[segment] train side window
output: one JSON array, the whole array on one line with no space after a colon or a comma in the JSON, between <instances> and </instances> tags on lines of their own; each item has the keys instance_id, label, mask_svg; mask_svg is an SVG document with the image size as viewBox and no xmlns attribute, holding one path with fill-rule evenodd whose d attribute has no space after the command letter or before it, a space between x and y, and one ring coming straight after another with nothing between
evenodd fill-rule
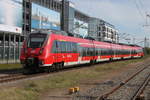
<instances>
[{"instance_id":1,"label":"train side window","mask_svg":"<svg viewBox=\"0 0 150 100\"><path fill-rule=\"evenodd\" d=\"M116 50L118 51L118 55L120 55L120 50Z\"/></svg>"},{"instance_id":2,"label":"train side window","mask_svg":"<svg viewBox=\"0 0 150 100\"><path fill-rule=\"evenodd\" d=\"M71 42L68 42L67 48L68 46L68 52L71 53L72 51Z\"/></svg>"},{"instance_id":3,"label":"train side window","mask_svg":"<svg viewBox=\"0 0 150 100\"><path fill-rule=\"evenodd\" d=\"M99 47L98 51L98 55L101 55L101 49Z\"/></svg>"},{"instance_id":4,"label":"train side window","mask_svg":"<svg viewBox=\"0 0 150 100\"><path fill-rule=\"evenodd\" d=\"M132 54L134 54L134 50L132 50Z\"/></svg>"},{"instance_id":5,"label":"train side window","mask_svg":"<svg viewBox=\"0 0 150 100\"><path fill-rule=\"evenodd\" d=\"M108 54L113 55L113 52L110 48L109 51L110 53Z\"/></svg>"},{"instance_id":6,"label":"train side window","mask_svg":"<svg viewBox=\"0 0 150 100\"><path fill-rule=\"evenodd\" d=\"M53 44L52 49L52 53L57 53L57 49L58 45L57 47L57 41L54 41Z\"/></svg>"},{"instance_id":7,"label":"train side window","mask_svg":"<svg viewBox=\"0 0 150 100\"><path fill-rule=\"evenodd\" d=\"M87 51L88 53L87 48L84 47L83 53L85 57L86 55L87 57Z\"/></svg>"},{"instance_id":8,"label":"train side window","mask_svg":"<svg viewBox=\"0 0 150 100\"><path fill-rule=\"evenodd\" d=\"M122 54L124 55L125 54L125 50L122 50L121 53Z\"/></svg>"},{"instance_id":9,"label":"train side window","mask_svg":"<svg viewBox=\"0 0 150 100\"><path fill-rule=\"evenodd\" d=\"M61 47L65 49L65 51L64 53L68 53L68 42L64 42L64 46Z\"/></svg>"},{"instance_id":10,"label":"train side window","mask_svg":"<svg viewBox=\"0 0 150 100\"><path fill-rule=\"evenodd\" d=\"M116 50L116 55L119 55L119 50Z\"/></svg>"},{"instance_id":11,"label":"train side window","mask_svg":"<svg viewBox=\"0 0 150 100\"><path fill-rule=\"evenodd\" d=\"M117 55L121 54L120 53L118 49L117 51Z\"/></svg>"},{"instance_id":12,"label":"train side window","mask_svg":"<svg viewBox=\"0 0 150 100\"><path fill-rule=\"evenodd\" d=\"M95 48L95 55L98 56L98 48Z\"/></svg>"},{"instance_id":13,"label":"train side window","mask_svg":"<svg viewBox=\"0 0 150 100\"><path fill-rule=\"evenodd\" d=\"M114 55L114 51L115 52L112 48L111 50L111 55Z\"/></svg>"},{"instance_id":14,"label":"train side window","mask_svg":"<svg viewBox=\"0 0 150 100\"><path fill-rule=\"evenodd\" d=\"M107 49L104 49L104 55L107 55L108 53Z\"/></svg>"},{"instance_id":15,"label":"train side window","mask_svg":"<svg viewBox=\"0 0 150 100\"><path fill-rule=\"evenodd\" d=\"M103 49L101 49L101 55L105 54L103 53Z\"/></svg>"},{"instance_id":16,"label":"train side window","mask_svg":"<svg viewBox=\"0 0 150 100\"><path fill-rule=\"evenodd\" d=\"M109 49L107 49L107 55L111 55L111 50Z\"/></svg>"},{"instance_id":17,"label":"train side window","mask_svg":"<svg viewBox=\"0 0 150 100\"><path fill-rule=\"evenodd\" d=\"M82 51L83 56L86 56L86 50L83 46Z\"/></svg>"},{"instance_id":18,"label":"train side window","mask_svg":"<svg viewBox=\"0 0 150 100\"><path fill-rule=\"evenodd\" d=\"M105 49L102 49L101 51L101 55L105 55L106 51L105 53Z\"/></svg>"},{"instance_id":19,"label":"train side window","mask_svg":"<svg viewBox=\"0 0 150 100\"><path fill-rule=\"evenodd\" d=\"M66 45L66 50L69 54L70 48L70 46L68 42L66 42L67 47Z\"/></svg>"},{"instance_id":20,"label":"train side window","mask_svg":"<svg viewBox=\"0 0 150 100\"><path fill-rule=\"evenodd\" d=\"M90 48L86 48L87 50L87 55L85 56L90 56Z\"/></svg>"},{"instance_id":21,"label":"train side window","mask_svg":"<svg viewBox=\"0 0 150 100\"><path fill-rule=\"evenodd\" d=\"M84 47L81 47L82 52L81 50L82 54L83 57L85 54L84 55L85 51Z\"/></svg>"},{"instance_id":22,"label":"train side window","mask_svg":"<svg viewBox=\"0 0 150 100\"><path fill-rule=\"evenodd\" d=\"M93 56L93 48L88 48L88 56Z\"/></svg>"},{"instance_id":23,"label":"train side window","mask_svg":"<svg viewBox=\"0 0 150 100\"><path fill-rule=\"evenodd\" d=\"M62 49L61 51L61 42L59 41L56 42L57 46L57 49L58 53L61 53Z\"/></svg>"},{"instance_id":24,"label":"train side window","mask_svg":"<svg viewBox=\"0 0 150 100\"><path fill-rule=\"evenodd\" d=\"M116 56L117 54L117 50L115 48L114 53Z\"/></svg>"},{"instance_id":25,"label":"train side window","mask_svg":"<svg viewBox=\"0 0 150 100\"><path fill-rule=\"evenodd\" d=\"M94 48L91 48L90 50L90 54L91 56L95 56L95 53Z\"/></svg>"},{"instance_id":26,"label":"train side window","mask_svg":"<svg viewBox=\"0 0 150 100\"><path fill-rule=\"evenodd\" d=\"M54 40L51 51L52 53L56 53L56 44Z\"/></svg>"},{"instance_id":27,"label":"train side window","mask_svg":"<svg viewBox=\"0 0 150 100\"><path fill-rule=\"evenodd\" d=\"M108 49L106 49L106 55L110 55L110 50Z\"/></svg>"},{"instance_id":28,"label":"train side window","mask_svg":"<svg viewBox=\"0 0 150 100\"><path fill-rule=\"evenodd\" d=\"M105 48L104 51L104 55L107 55L107 52Z\"/></svg>"},{"instance_id":29,"label":"train side window","mask_svg":"<svg viewBox=\"0 0 150 100\"><path fill-rule=\"evenodd\" d=\"M71 53L74 53L74 43L72 41L71 46Z\"/></svg>"},{"instance_id":30,"label":"train side window","mask_svg":"<svg viewBox=\"0 0 150 100\"><path fill-rule=\"evenodd\" d=\"M107 55L111 55L111 50L110 49L106 49L107 51Z\"/></svg>"},{"instance_id":31,"label":"train side window","mask_svg":"<svg viewBox=\"0 0 150 100\"><path fill-rule=\"evenodd\" d=\"M84 56L87 56L88 52L87 48L84 47L85 51L84 49Z\"/></svg>"},{"instance_id":32,"label":"train side window","mask_svg":"<svg viewBox=\"0 0 150 100\"><path fill-rule=\"evenodd\" d=\"M130 54L129 50L127 50L127 54Z\"/></svg>"},{"instance_id":33,"label":"train side window","mask_svg":"<svg viewBox=\"0 0 150 100\"><path fill-rule=\"evenodd\" d=\"M77 53L77 44L76 43L72 43L72 51L73 53Z\"/></svg>"},{"instance_id":34,"label":"train side window","mask_svg":"<svg viewBox=\"0 0 150 100\"><path fill-rule=\"evenodd\" d=\"M120 51L118 49L117 51L118 53L116 54L120 55Z\"/></svg>"},{"instance_id":35,"label":"train side window","mask_svg":"<svg viewBox=\"0 0 150 100\"><path fill-rule=\"evenodd\" d=\"M73 43L69 42L68 43L69 47L68 45L69 49L69 53L72 53L72 44Z\"/></svg>"},{"instance_id":36,"label":"train side window","mask_svg":"<svg viewBox=\"0 0 150 100\"><path fill-rule=\"evenodd\" d=\"M114 55L118 54L117 53L117 50L115 48L114 50Z\"/></svg>"},{"instance_id":37,"label":"train side window","mask_svg":"<svg viewBox=\"0 0 150 100\"><path fill-rule=\"evenodd\" d=\"M79 44L78 46L78 54L79 52L80 56L83 56L83 51L81 46Z\"/></svg>"},{"instance_id":38,"label":"train side window","mask_svg":"<svg viewBox=\"0 0 150 100\"><path fill-rule=\"evenodd\" d=\"M99 48L97 48L96 51L96 55L99 55Z\"/></svg>"},{"instance_id":39,"label":"train side window","mask_svg":"<svg viewBox=\"0 0 150 100\"><path fill-rule=\"evenodd\" d=\"M60 44L61 48L61 53L66 53L66 42L61 42L61 46Z\"/></svg>"},{"instance_id":40,"label":"train side window","mask_svg":"<svg viewBox=\"0 0 150 100\"><path fill-rule=\"evenodd\" d=\"M123 50L119 50L121 56L122 53L123 55Z\"/></svg>"}]
</instances>

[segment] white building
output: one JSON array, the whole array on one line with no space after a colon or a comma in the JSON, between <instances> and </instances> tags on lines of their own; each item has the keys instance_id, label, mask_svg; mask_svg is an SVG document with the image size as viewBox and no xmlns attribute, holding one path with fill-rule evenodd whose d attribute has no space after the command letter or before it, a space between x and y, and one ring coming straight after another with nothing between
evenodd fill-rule
<instances>
[{"instance_id":1,"label":"white building","mask_svg":"<svg viewBox=\"0 0 150 100\"><path fill-rule=\"evenodd\" d=\"M114 43L118 43L118 31L115 27L115 26L110 24L103 20L96 18L90 18L89 25L89 36L94 38L99 41L106 41Z\"/></svg>"}]
</instances>

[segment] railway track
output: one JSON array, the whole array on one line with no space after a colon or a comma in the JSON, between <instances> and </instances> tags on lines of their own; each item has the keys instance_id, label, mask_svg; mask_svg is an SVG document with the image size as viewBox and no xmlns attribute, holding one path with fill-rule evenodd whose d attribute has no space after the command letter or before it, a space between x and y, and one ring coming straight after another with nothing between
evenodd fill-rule
<instances>
[{"instance_id":1,"label":"railway track","mask_svg":"<svg viewBox=\"0 0 150 100\"><path fill-rule=\"evenodd\" d=\"M140 98L143 98L143 92L150 81L150 65L149 63L144 63L146 64L140 65L138 65L142 67L135 72L135 70L133 75L133 73L128 76L127 74L126 77L127 78L123 77L122 76L123 80L121 81L114 82L117 80L115 80L111 81L97 84L97 86L91 89L85 93L77 93L73 98L73 100L144 100ZM145 100L150 100L150 98L148 99ZM119 76L118 79L120 78ZM125 80L123 79L127 79Z\"/></svg>"},{"instance_id":2,"label":"railway track","mask_svg":"<svg viewBox=\"0 0 150 100\"><path fill-rule=\"evenodd\" d=\"M137 72L127 79L123 81L116 86L110 91L98 97L96 100L135 100L140 97L140 95L144 90L150 79L150 66L147 66Z\"/></svg>"},{"instance_id":3,"label":"railway track","mask_svg":"<svg viewBox=\"0 0 150 100\"><path fill-rule=\"evenodd\" d=\"M72 70L76 69L89 67L89 65L87 64L82 64L84 65L73 66L67 67L57 71L58 70L53 69L52 68L50 73L45 73L47 72L43 73L39 73L31 75L23 75L21 72L23 71L15 72L17 71L13 72L13 70L10 74L6 75L0 76L0 84L5 83L7 83L19 80L24 79L32 78L42 76L46 75L44 76L51 74L57 73L59 71L60 72L69 71L67 70ZM107 62L104 62L100 64L104 64Z\"/></svg>"},{"instance_id":4,"label":"railway track","mask_svg":"<svg viewBox=\"0 0 150 100\"><path fill-rule=\"evenodd\" d=\"M142 92L143 92L140 96L140 97L146 99L144 100L149 100L150 98L150 80L149 82L145 88L144 92L143 90Z\"/></svg>"},{"instance_id":5,"label":"railway track","mask_svg":"<svg viewBox=\"0 0 150 100\"><path fill-rule=\"evenodd\" d=\"M145 88L150 80L150 67L149 65L145 67L137 72L127 79L123 81L112 89L112 90L96 98L98 99L95 100L141 100L136 98L140 98L140 96L143 92Z\"/></svg>"},{"instance_id":6,"label":"railway track","mask_svg":"<svg viewBox=\"0 0 150 100\"><path fill-rule=\"evenodd\" d=\"M47 73L39 73L37 74L28 75L18 74L14 74L10 75L0 76L0 84L3 84L13 82L20 80L27 79L34 78L42 76L46 75L45 76L49 74Z\"/></svg>"},{"instance_id":7,"label":"railway track","mask_svg":"<svg viewBox=\"0 0 150 100\"><path fill-rule=\"evenodd\" d=\"M131 99L134 100L143 100L141 99L145 100L145 97L142 96L144 96L143 93L150 80L150 73L146 78L145 80L135 93ZM149 99L150 99L150 98L149 97Z\"/></svg>"},{"instance_id":8,"label":"railway track","mask_svg":"<svg viewBox=\"0 0 150 100\"><path fill-rule=\"evenodd\" d=\"M0 84L3 83L5 83L18 80L22 79L27 78L27 76L20 74L16 74L12 75L8 75L2 76L0 78Z\"/></svg>"}]
</instances>

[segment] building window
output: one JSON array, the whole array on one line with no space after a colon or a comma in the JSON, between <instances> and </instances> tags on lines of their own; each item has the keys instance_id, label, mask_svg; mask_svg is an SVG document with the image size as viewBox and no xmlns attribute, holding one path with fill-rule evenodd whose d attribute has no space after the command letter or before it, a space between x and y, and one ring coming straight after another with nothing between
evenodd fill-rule
<instances>
[{"instance_id":1,"label":"building window","mask_svg":"<svg viewBox=\"0 0 150 100\"><path fill-rule=\"evenodd\" d=\"M98 30L101 31L101 27L99 25Z\"/></svg>"},{"instance_id":2,"label":"building window","mask_svg":"<svg viewBox=\"0 0 150 100\"><path fill-rule=\"evenodd\" d=\"M104 25L102 28L102 31L106 31L106 27Z\"/></svg>"},{"instance_id":3,"label":"building window","mask_svg":"<svg viewBox=\"0 0 150 100\"><path fill-rule=\"evenodd\" d=\"M113 35L113 30L111 28L111 32Z\"/></svg>"},{"instance_id":4,"label":"building window","mask_svg":"<svg viewBox=\"0 0 150 100\"><path fill-rule=\"evenodd\" d=\"M103 37L106 37L106 35L104 31L103 33Z\"/></svg>"}]
</instances>

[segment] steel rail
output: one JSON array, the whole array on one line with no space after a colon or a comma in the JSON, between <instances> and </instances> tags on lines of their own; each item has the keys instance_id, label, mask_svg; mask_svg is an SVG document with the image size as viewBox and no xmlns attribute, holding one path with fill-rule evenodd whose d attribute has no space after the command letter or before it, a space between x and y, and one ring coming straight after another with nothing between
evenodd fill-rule
<instances>
[{"instance_id":1,"label":"steel rail","mask_svg":"<svg viewBox=\"0 0 150 100\"><path fill-rule=\"evenodd\" d=\"M18 80L20 79L27 78L27 76L19 74L17 75L9 75L11 76L7 75L9 76L4 76L4 77L0 79L0 83L5 83Z\"/></svg>"},{"instance_id":2,"label":"steel rail","mask_svg":"<svg viewBox=\"0 0 150 100\"><path fill-rule=\"evenodd\" d=\"M108 96L112 94L120 88L125 85L125 84L131 80L140 73L144 70L150 66L150 64L146 65L145 66L145 67L135 73L136 74L130 75L132 76L127 79L123 81L118 85L113 88L112 90L107 93L104 94L96 98L98 99L95 100L107 100Z\"/></svg>"},{"instance_id":3,"label":"steel rail","mask_svg":"<svg viewBox=\"0 0 150 100\"><path fill-rule=\"evenodd\" d=\"M5 83L19 80L24 79L26 79L36 77L45 75L49 75L49 73L41 73L39 74L28 75L16 74L10 75L0 76L0 84L3 83ZM63 69L63 71L67 71L68 69L68 68L64 68L66 69ZM139 65L136 67L141 66L141 64ZM53 73L54 74L52 71L51 75ZM143 70L145 69L144 67ZM119 85L120 86L122 83ZM145 65L147 65L146 63ZM149 65L150 65L150 64L149 63ZM69 69L70 69L71 68L69 68ZM99 99L98 98L98 100L99 100Z\"/></svg>"},{"instance_id":4,"label":"steel rail","mask_svg":"<svg viewBox=\"0 0 150 100\"><path fill-rule=\"evenodd\" d=\"M148 84L150 80L150 72L149 75L148 75L143 83L139 88L131 99L132 100L137 100L138 96L139 98L140 96L143 92L145 89L145 88Z\"/></svg>"},{"instance_id":5,"label":"steel rail","mask_svg":"<svg viewBox=\"0 0 150 100\"><path fill-rule=\"evenodd\" d=\"M18 76L20 74L11 74L13 75L9 74L8 75L0 76L0 80L7 78L12 77Z\"/></svg>"}]
</instances>

